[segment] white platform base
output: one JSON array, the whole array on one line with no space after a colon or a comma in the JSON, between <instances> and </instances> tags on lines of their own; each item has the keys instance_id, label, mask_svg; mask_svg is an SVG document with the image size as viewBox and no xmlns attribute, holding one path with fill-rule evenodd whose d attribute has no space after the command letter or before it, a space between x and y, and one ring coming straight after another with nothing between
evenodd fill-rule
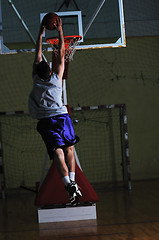
<instances>
[{"instance_id":1,"label":"white platform base","mask_svg":"<svg viewBox=\"0 0 159 240\"><path fill-rule=\"evenodd\" d=\"M71 207L71 206L63 208L41 209L38 209L38 222L40 223L55 222L74 221L83 220L96 219L96 204L91 204L93 205L85 206Z\"/></svg>"}]
</instances>

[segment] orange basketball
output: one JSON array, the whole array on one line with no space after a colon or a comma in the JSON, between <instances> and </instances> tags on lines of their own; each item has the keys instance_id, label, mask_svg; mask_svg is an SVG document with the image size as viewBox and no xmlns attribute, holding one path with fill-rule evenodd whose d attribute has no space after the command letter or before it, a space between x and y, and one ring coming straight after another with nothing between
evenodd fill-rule
<instances>
[{"instance_id":1,"label":"orange basketball","mask_svg":"<svg viewBox=\"0 0 159 240\"><path fill-rule=\"evenodd\" d=\"M56 14L51 12L49 13L47 13L44 17L42 21L43 25L47 28L46 29L50 30L54 30L55 29L54 24L58 23L57 22L57 19L60 17Z\"/></svg>"}]
</instances>

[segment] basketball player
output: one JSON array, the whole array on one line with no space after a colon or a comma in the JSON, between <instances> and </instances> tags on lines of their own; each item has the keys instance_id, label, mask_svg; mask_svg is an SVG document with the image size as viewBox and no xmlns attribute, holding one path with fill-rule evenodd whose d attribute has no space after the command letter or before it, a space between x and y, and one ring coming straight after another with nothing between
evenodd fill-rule
<instances>
[{"instance_id":1,"label":"basketball player","mask_svg":"<svg viewBox=\"0 0 159 240\"><path fill-rule=\"evenodd\" d=\"M66 191L68 192L71 204L74 206L78 204L78 198L82 195L75 181L75 163L74 150L73 145L78 142L78 137L76 137L74 131L71 119L68 113L66 106L63 105L62 100L62 79L64 71L65 59L65 49L62 25L62 21L59 17L54 25L55 29L59 35L59 40L58 51L59 51L57 64L56 69L53 73L47 62L44 61L42 57L42 36L46 28L41 24L39 33L36 45L36 49L35 58L33 65L33 87L29 97L29 110L31 117L39 120L37 124L37 130L41 135L46 147L51 160L52 159L56 162L57 168L62 178L65 185Z\"/></svg>"}]
</instances>

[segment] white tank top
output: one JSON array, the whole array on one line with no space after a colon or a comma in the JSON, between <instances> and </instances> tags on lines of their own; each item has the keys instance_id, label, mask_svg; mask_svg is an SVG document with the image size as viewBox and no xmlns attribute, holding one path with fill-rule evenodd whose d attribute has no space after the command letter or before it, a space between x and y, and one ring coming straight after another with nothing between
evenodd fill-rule
<instances>
[{"instance_id":1,"label":"white tank top","mask_svg":"<svg viewBox=\"0 0 159 240\"><path fill-rule=\"evenodd\" d=\"M29 111L30 115L34 118L38 119L45 118L68 113L66 106L63 105L62 98L62 87L60 81L60 80L57 74L53 72L50 79L47 80L41 79L36 73L33 77L34 82L33 83L33 87L29 97L29 103L28 101Z\"/></svg>"}]
</instances>

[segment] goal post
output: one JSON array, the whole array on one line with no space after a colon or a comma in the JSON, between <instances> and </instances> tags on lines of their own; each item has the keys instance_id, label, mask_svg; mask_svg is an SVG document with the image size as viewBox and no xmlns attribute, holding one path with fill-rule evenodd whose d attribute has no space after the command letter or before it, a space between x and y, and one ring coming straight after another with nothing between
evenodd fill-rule
<instances>
[{"instance_id":1,"label":"goal post","mask_svg":"<svg viewBox=\"0 0 159 240\"><path fill-rule=\"evenodd\" d=\"M80 138L80 140L76 147L77 154L83 171L90 183L94 184L119 182L123 181L124 184L130 191L131 187L130 164L129 158L128 137L126 107L124 104L120 105L112 105L71 108L72 120L74 124L75 132ZM37 120L33 120L26 112L21 111L19 112L0 113L1 139L0 143L1 147L1 164L0 168L4 170L1 173L1 190L4 195L4 182L6 189L15 188L22 186L29 189L35 190L36 183L40 181L46 149L42 140L36 129ZM52 161L47 161L47 168L49 169Z\"/></svg>"},{"instance_id":2,"label":"goal post","mask_svg":"<svg viewBox=\"0 0 159 240\"><path fill-rule=\"evenodd\" d=\"M114 104L112 105L88 106L83 107L71 108L71 112L74 123L75 131L78 136L78 132L79 133L81 140L76 148L81 165L84 172L87 171L87 176L91 183L103 183L105 182L110 183L119 182L123 181L124 186L131 191L131 181L130 162L129 153L128 130L127 124L126 105L124 104Z\"/></svg>"}]
</instances>

